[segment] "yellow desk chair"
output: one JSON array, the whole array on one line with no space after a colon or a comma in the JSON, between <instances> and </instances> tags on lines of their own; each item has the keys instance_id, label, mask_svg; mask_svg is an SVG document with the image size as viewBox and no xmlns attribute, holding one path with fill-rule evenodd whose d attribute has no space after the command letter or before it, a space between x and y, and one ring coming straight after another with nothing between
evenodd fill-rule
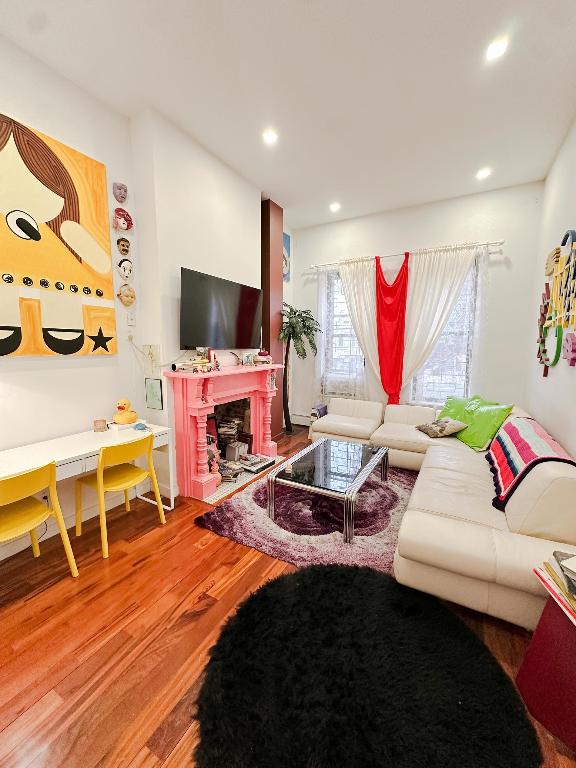
<instances>
[{"instance_id":1,"label":"yellow desk chair","mask_svg":"<svg viewBox=\"0 0 576 768\"><path fill-rule=\"evenodd\" d=\"M101 448L96 472L76 479L76 537L82 534L82 486L85 485L97 490L101 535L102 557L108 559L108 545L105 500L105 492L124 491L126 511L130 511L129 490L150 477L161 523L166 523L152 456L153 444L153 435L149 435L142 439L118 445ZM135 465L131 462L143 456L147 457L147 470Z\"/></svg>"},{"instance_id":2,"label":"yellow desk chair","mask_svg":"<svg viewBox=\"0 0 576 768\"><path fill-rule=\"evenodd\" d=\"M54 462L45 466L17 475L0 479L0 541L8 541L29 532L34 557L40 557L40 551L36 528L52 516L56 519L72 576L77 578L78 572L58 499L56 484L56 466ZM33 496L48 488L49 505L47 505Z\"/></svg>"}]
</instances>

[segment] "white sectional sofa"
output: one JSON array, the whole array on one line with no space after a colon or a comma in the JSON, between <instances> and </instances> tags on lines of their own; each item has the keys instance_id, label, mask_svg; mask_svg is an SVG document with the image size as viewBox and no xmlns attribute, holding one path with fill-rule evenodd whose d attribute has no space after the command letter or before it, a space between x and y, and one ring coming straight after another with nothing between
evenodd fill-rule
<instances>
[{"instance_id":1,"label":"white sectional sofa","mask_svg":"<svg viewBox=\"0 0 576 768\"><path fill-rule=\"evenodd\" d=\"M493 507L494 485L485 454L476 452L454 437L431 439L415 429L414 425L435 419L435 409L402 405L386 407L382 422L368 438L353 437L357 441L390 447L390 465L420 470L400 529L394 567L398 582L509 621L530 629L535 627L545 603L546 594L532 571L558 549L576 554L576 467L558 462L542 462L526 476L502 512ZM350 439L344 432L344 423L337 418L340 405L338 401L326 416L311 425L310 436L314 439L320 436ZM364 406L355 401L359 413L366 419ZM512 415L528 415L515 408ZM334 425L339 425L339 432L330 432Z\"/></svg>"}]
</instances>

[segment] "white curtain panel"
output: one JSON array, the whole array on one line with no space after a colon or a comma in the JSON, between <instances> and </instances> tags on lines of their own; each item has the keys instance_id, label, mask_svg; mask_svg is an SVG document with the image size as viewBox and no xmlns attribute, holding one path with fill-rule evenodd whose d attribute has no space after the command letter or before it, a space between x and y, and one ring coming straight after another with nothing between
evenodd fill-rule
<instances>
[{"instance_id":1,"label":"white curtain panel","mask_svg":"<svg viewBox=\"0 0 576 768\"><path fill-rule=\"evenodd\" d=\"M479 252L478 246L460 246L452 248L440 248L436 250L428 250L424 253L415 252L410 254L405 336L405 348L403 368L403 388L424 364L431 353L446 324L461 291L465 278L472 267ZM375 341L376 335L374 326L373 335Z\"/></svg>"},{"instance_id":2,"label":"white curtain panel","mask_svg":"<svg viewBox=\"0 0 576 768\"><path fill-rule=\"evenodd\" d=\"M376 300L375 277L375 263L373 259L368 261L344 262L338 267L348 308L355 333L367 363L376 376L377 380L380 381L380 374L376 327Z\"/></svg>"}]
</instances>

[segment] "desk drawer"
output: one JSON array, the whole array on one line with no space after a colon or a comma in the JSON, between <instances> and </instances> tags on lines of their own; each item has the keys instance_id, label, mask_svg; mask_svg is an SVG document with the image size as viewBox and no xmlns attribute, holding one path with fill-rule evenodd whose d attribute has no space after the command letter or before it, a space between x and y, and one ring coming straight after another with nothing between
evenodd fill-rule
<instances>
[{"instance_id":1,"label":"desk drawer","mask_svg":"<svg viewBox=\"0 0 576 768\"><path fill-rule=\"evenodd\" d=\"M84 459L78 459L66 463L57 465L56 470L56 476L57 480L62 480L67 478L76 476L84 472Z\"/></svg>"},{"instance_id":2,"label":"desk drawer","mask_svg":"<svg viewBox=\"0 0 576 768\"><path fill-rule=\"evenodd\" d=\"M85 457L84 462L84 472L88 473L89 472L96 471L99 459L99 455L98 454L91 456Z\"/></svg>"},{"instance_id":3,"label":"desk drawer","mask_svg":"<svg viewBox=\"0 0 576 768\"><path fill-rule=\"evenodd\" d=\"M168 432L164 432L166 433L155 434L153 440L153 448L157 448L168 444Z\"/></svg>"}]
</instances>

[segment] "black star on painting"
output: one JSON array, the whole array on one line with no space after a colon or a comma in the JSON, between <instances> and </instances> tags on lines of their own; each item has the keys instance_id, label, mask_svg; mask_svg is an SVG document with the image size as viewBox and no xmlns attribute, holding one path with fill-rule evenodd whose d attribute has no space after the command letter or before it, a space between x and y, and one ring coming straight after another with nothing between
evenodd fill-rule
<instances>
[{"instance_id":1,"label":"black star on painting","mask_svg":"<svg viewBox=\"0 0 576 768\"><path fill-rule=\"evenodd\" d=\"M107 344L114 337L108 337L104 336L103 332L101 327L100 327L97 335L87 335L94 343L92 351L93 352L100 348L104 349L107 352L109 352Z\"/></svg>"}]
</instances>

